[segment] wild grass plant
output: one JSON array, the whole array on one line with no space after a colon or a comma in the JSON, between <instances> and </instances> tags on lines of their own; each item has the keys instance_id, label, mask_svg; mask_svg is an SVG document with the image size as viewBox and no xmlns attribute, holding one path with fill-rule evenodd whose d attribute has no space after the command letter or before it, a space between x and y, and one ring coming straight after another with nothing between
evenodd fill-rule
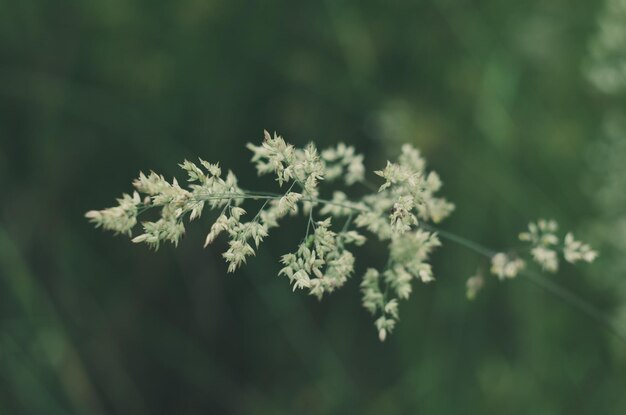
<instances>
[{"instance_id":1,"label":"wild grass plant","mask_svg":"<svg viewBox=\"0 0 626 415\"><path fill-rule=\"evenodd\" d=\"M443 183L437 173L429 170L419 150L405 144L397 160L374 172L382 184L356 199L351 199L347 193L353 186L373 187L367 180L363 155L357 153L353 147L342 144L320 151L313 142L302 148L296 148L278 135L265 131L261 145L247 144L253 155L252 160L259 175L272 174L282 191L278 193L243 189L232 171L223 173L219 164L200 159L199 164L186 160L179 166L186 172L188 185L183 187L175 177L171 182L155 172L141 173L133 183L135 191L118 199L115 207L87 212L85 216L98 227L132 237L132 242L145 244L156 250L166 241L177 246L188 223L200 218L205 208L218 214L206 237L205 248L223 233L228 240L228 249L222 255L228 265L228 272L234 272L253 255L272 229L280 227L281 219L288 215L303 215L306 221L301 241L293 251L282 256L279 276L286 277L294 290L303 290L320 299L342 287L355 273L355 249L372 237L387 250L387 264L383 269L367 268L360 282L362 304L374 317L379 339L383 342L399 321L399 301L409 299L415 282L426 284L436 280L428 256L441 245L441 237L464 243L457 235L439 230L436 226L453 212L454 205L438 195ZM529 224L527 231L520 233L519 239L529 245L527 250L493 252L477 249L491 261L490 272L501 280L515 278L525 269L528 256L544 271L553 273L558 270L561 257L570 263L593 262L598 254L590 246L575 239L571 231L561 237L556 221L543 219ZM467 298L474 298L485 282L480 272L467 280ZM142 233L133 237L133 231L143 213L154 208L161 212L158 220L141 222ZM324 187L332 187L332 197L327 199L320 197Z\"/></svg>"}]
</instances>

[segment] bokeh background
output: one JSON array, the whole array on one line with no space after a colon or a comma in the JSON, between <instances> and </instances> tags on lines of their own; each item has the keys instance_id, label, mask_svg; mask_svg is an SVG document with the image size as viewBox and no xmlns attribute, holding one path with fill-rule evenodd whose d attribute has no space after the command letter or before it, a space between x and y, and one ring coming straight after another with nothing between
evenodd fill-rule
<instances>
[{"instance_id":1,"label":"bokeh background","mask_svg":"<svg viewBox=\"0 0 626 415\"><path fill-rule=\"evenodd\" d=\"M142 169L182 176L176 163L199 156L236 171L243 187L271 190L272 182L257 180L244 143L261 140L263 128L279 132L298 146L314 139L321 148L343 140L365 153L369 170L383 166L406 141L418 146L444 181L444 193L458 208L443 227L498 250L516 245L516 233L537 217L554 218L603 252L592 266L564 267L551 279L600 309L615 326L626 332L626 203L625 52L626 2L567 0L508 2L490 0L336 1L99 0L54 2L23 0L0 3L0 414L411 414L569 414L626 413L626 345L596 321L522 278L501 284L493 277L475 301L465 300L465 280L486 262L466 249L447 242L432 259L438 282L416 286L411 300L401 303L401 323L386 343L379 343L370 315L361 307L357 275L344 289L321 302L292 291L284 278L276 277L279 256L291 249L306 224L294 220L271 236L245 268L230 276L220 256L224 242L203 251L202 242L211 222L208 215L191 227L178 249L168 246L154 253L123 238L95 231L82 216L86 210L110 206ZM360 269L386 261L384 249L373 243L356 255Z\"/></svg>"}]
</instances>

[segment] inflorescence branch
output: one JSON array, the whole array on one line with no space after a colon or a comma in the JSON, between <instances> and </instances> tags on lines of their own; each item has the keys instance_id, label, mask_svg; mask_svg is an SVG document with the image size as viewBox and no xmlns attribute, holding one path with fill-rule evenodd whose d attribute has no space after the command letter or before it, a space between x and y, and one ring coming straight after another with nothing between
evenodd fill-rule
<instances>
[{"instance_id":1,"label":"inflorescence branch","mask_svg":"<svg viewBox=\"0 0 626 415\"><path fill-rule=\"evenodd\" d=\"M388 260L384 269L367 268L360 283L363 306L374 316L376 329L382 342L393 330L399 318L399 301L409 299L415 279L425 284L435 280L429 258L434 249L441 245L440 236L464 245L490 259L492 273L502 280L516 277L526 264L522 258L508 253L493 252L449 232L434 228L454 210L454 205L437 195L443 184L436 172L426 170L426 163L416 148L404 144L400 157L374 173L385 181L379 188L353 202L343 191L335 190L329 200L320 197L320 183L340 182L349 187L358 183L371 187L365 180L364 158L351 147L343 144L319 152L312 142L302 149L286 143L282 137L265 132L261 145L247 144L259 175L272 174L284 192L278 193L245 190L239 187L236 176L229 170L224 177L220 166L200 159L198 164L185 160L180 166L187 174L188 187L182 187L175 178L170 182L157 173L141 174L133 183L135 190L132 195L124 194L113 208L87 212L86 217L98 227L130 236L138 223L138 216L151 209L160 209L159 220L141 222L143 232L131 240L136 243L144 243L157 250L163 242L178 243L185 231L185 218L190 222L200 217L205 208L219 212L205 239L205 247L223 233L228 237L228 249L222 254L231 273L245 263L273 228L277 228L284 216L304 214L307 219L305 236L293 252L282 255L279 275L287 277L293 289L304 290L320 299L343 286L354 273L355 258L352 251L366 242L364 230L387 246ZM557 235L558 225L553 221L540 220L529 225L528 231L520 234L520 239L530 244L530 256L547 272L557 272L560 253L567 262L592 262L598 254L588 246L578 241L569 233L561 240ZM467 280L467 297L474 298L485 282L482 274L478 273ZM248 200L265 201L252 220L246 220L247 212L241 206ZM344 225L338 230L332 225L338 221Z\"/></svg>"}]
</instances>

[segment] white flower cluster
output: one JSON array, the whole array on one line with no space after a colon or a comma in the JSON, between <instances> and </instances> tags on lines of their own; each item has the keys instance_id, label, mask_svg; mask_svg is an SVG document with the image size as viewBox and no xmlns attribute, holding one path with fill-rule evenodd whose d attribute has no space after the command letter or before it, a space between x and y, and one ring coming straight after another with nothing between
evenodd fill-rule
<instances>
[{"instance_id":1,"label":"white flower cluster","mask_svg":"<svg viewBox=\"0 0 626 415\"><path fill-rule=\"evenodd\" d=\"M369 268L364 275L361 285L361 289L363 296L363 306L367 309L374 315L378 314L381 316L376 319L375 324L378 331L380 340L384 341L388 333L392 332L399 317L398 310L398 301L394 299L387 300L385 294L381 289L381 274L375 269Z\"/></svg>"},{"instance_id":2,"label":"white flower cluster","mask_svg":"<svg viewBox=\"0 0 626 415\"><path fill-rule=\"evenodd\" d=\"M286 143L282 137L276 134L272 137L269 132L265 131L264 140L261 146L256 146L250 143L247 146L254 154L252 161L256 163L257 172L261 175L271 173L275 173L280 186L291 181L297 181L306 193L312 196L317 194L317 183L324 178L325 168L324 163L321 161L315 146L311 143L303 149L297 149L292 145Z\"/></svg>"},{"instance_id":3,"label":"white flower cluster","mask_svg":"<svg viewBox=\"0 0 626 415\"><path fill-rule=\"evenodd\" d=\"M314 232L301 243L296 252L284 255L281 261L285 266L278 275L286 275L293 285L293 289L308 289L310 294L321 299L325 293L330 293L344 285L347 280L354 272L354 255L345 249L344 245L350 243L362 245L366 238L354 231L336 233L330 230L331 218L327 219L316 223Z\"/></svg>"},{"instance_id":4,"label":"white flower cluster","mask_svg":"<svg viewBox=\"0 0 626 415\"><path fill-rule=\"evenodd\" d=\"M594 250L587 244L575 240L572 232L565 234L563 252L565 260L571 263L575 263L579 261L584 261L590 263L594 261L598 257L598 252Z\"/></svg>"},{"instance_id":5,"label":"white flower cluster","mask_svg":"<svg viewBox=\"0 0 626 415\"><path fill-rule=\"evenodd\" d=\"M408 230L417 223L417 219L438 223L449 215L454 210L454 205L441 198L435 197L436 192L440 190L442 183L436 172L426 173L424 160L416 149L409 145L403 145L402 153L397 163L388 162L384 170L374 172L386 180L379 190L386 199L394 200L391 215L391 221L393 230L401 233Z\"/></svg>"},{"instance_id":6,"label":"white flower cluster","mask_svg":"<svg viewBox=\"0 0 626 415\"><path fill-rule=\"evenodd\" d=\"M495 275L501 280L514 278L525 268L525 263L522 259L513 257L504 253L497 253L492 257L491 262L491 272Z\"/></svg>"},{"instance_id":7,"label":"white flower cluster","mask_svg":"<svg viewBox=\"0 0 626 415\"><path fill-rule=\"evenodd\" d=\"M376 324L381 341L385 339L387 334L392 331L398 318L398 299L408 299L412 291L412 281L417 279L424 283L434 281L431 265L426 262L433 249L441 245L436 234L417 229L413 231L394 235L389 245L390 257L387 266L382 275L375 269L368 269L364 276L361 286L363 306L377 317Z\"/></svg>"},{"instance_id":8,"label":"white flower cluster","mask_svg":"<svg viewBox=\"0 0 626 415\"><path fill-rule=\"evenodd\" d=\"M591 262L597 257L597 253L588 245L575 240L572 234L568 232L561 246L559 237L555 234L558 230L558 224L553 220L540 219L536 223L532 222L528 225L528 231L519 234L519 240L531 243L530 255L532 259L541 266L543 270L554 273L558 271L559 263L558 253L560 249L566 260L571 263L582 261ZM505 253L497 253L491 257L491 272L501 280L515 278L525 267L525 260ZM470 282L468 280L468 291Z\"/></svg>"},{"instance_id":9,"label":"white flower cluster","mask_svg":"<svg viewBox=\"0 0 626 415\"><path fill-rule=\"evenodd\" d=\"M541 265L542 269L555 273L558 269L558 255L555 249L559 243L559 239L556 235L558 228L558 224L553 220L548 221L543 219L535 223L530 223L528 227L528 232L524 232L519 235L519 240L530 242L532 246L531 254L534 261Z\"/></svg>"},{"instance_id":10,"label":"white flower cluster","mask_svg":"<svg viewBox=\"0 0 626 415\"><path fill-rule=\"evenodd\" d=\"M553 220L545 220L541 219L536 223L530 223L528 227L528 231L520 234L518 239L531 243L531 254L534 261L541 265L542 269L553 273L557 271L559 266L558 251L562 250L564 257L568 262L573 263L580 261L593 262L597 256L597 252L592 250L590 246L581 242L574 240L572 233L568 233L565 237L561 247L560 238L555 234L558 230L558 224Z\"/></svg>"},{"instance_id":11,"label":"white flower cluster","mask_svg":"<svg viewBox=\"0 0 626 415\"><path fill-rule=\"evenodd\" d=\"M86 213L86 217L98 227L115 232L117 234L124 233L130 236L132 228L136 225L137 221L138 208L141 206L141 200L138 193L134 192L132 196L125 194L117 200L118 206L98 211L93 210Z\"/></svg>"},{"instance_id":12,"label":"white flower cluster","mask_svg":"<svg viewBox=\"0 0 626 415\"><path fill-rule=\"evenodd\" d=\"M364 180L365 170L363 163L363 155L355 153L354 147L340 143L334 148L325 149L321 154L321 158L325 164L325 178L330 181L343 177L345 184L349 186Z\"/></svg>"},{"instance_id":13,"label":"white flower cluster","mask_svg":"<svg viewBox=\"0 0 626 415\"><path fill-rule=\"evenodd\" d=\"M442 186L439 176L433 171L427 173L425 169L426 163L417 150L409 145L403 145L400 157L396 163L387 162L385 169L374 173L385 179L385 183L380 187L377 194L365 196L362 201L363 210L355 220L356 225L366 228L383 240L408 231L418 225L418 220L427 221L438 223L449 215L454 209L454 205L441 198L435 196Z\"/></svg>"},{"instance_id":14,"label":"white flower cluster","mask_svg":"<svg viewBox=\"0 0 626 415\"><path fill-rule=\"evenodd\" d=\"M428 257L441 243L429 222L438 223L452 212L454 205L435 195L442 187L437 173L426 171L426 163L415 148L405 145L397 161L376 172L385 182L378 191L364 196L359 201L351 201L343 191L335 190L331 200L320 199L318 186L323 182L340 181L349 186L364 181L363 156L355 153L354 148L341 144L320 153L312 143L300 149L289 144L279 135L270 135L266 130L261 146L247 144L259 174L274 174L280 186L287 185L285 193L252 192L240 189L234 174L229 171L223 179L220 166L200 159L198 165L188 160L179 165L187 173L189 185L184 189L174 178L170 183L162 176L153 172L148 175L141 173L133 183L136 190L132 195L124 194L115 207L86 213L86 217L100 228L130 235L140 214L153 208L160 211L158 220L142 222L143 232L131 240L136 243L145 243L156 249L165 241L177 244L185 231L184 219L191 221L200 217L205 207L218 213L206 237L205 246L212 244L221 233L228 235L228 247L223 256L231 273L244 264L283 217L303 212L308 218L305 235L295 252L284 255L279 275L285 275L294 289L302 289L319 299L343 286L355 272L355 256L346 247L363 245L367 239L354 227L367 230L388 246L389 260L384 270L367 269L361 283L362 303L375 317L375 326L382 342L394 328L399 318L399 300L407 299L412 292L414 279L426 283L435 280ZM548 270L556 270L558 266L552 253L558 241L554 233L557 225L552 222L541 221L531 225L522 238L533 243L532 256ZM523 261L502 253L492 257L492 272L502 279L515 277L524 267ZM569 234L565 237L563 251L567 261L592 261L598 253ZM483 284L482 276L476 276L467 281L467 296L472 299ZM241 205L245 202L264 203L253 218L245 221L247 213ZM332 224L343 221L341 230L334 230Z\"/></svg>"},{"instance_id":15,"label":"white flower cluster","mask_svg":"<svg viewBox=\"0 0 626 415\"><path fill-rule=\"evenodd\" d=\"M430 221L438 223L453 211L454 206L444 199L435 196L443 184L435 172L426 172L426 163L417 150L409 145L404 145L400 156L396 163L388 162L384 170L374 172L386 181L379 189L378 193L365 196L356 207L360 212L355 221L356 225L367 229L383 241L390 240L389 245L390 258L387 267L381 274L374 270L368 270L362 284L363 304L372 313L379 316L376 322L380 338L384 339L388 333L392 331L398 318L398 299L408 299L412 291L412 280L417 279L424 283L434 280L431 267L427 262L430 253L441 244L436 234L427 231L420 225Z\"/></svg>"},{"instance_id":16,"label":"white flower cluster","mask_svg":"<svg viewBox=\"0 0 626 415\"><path fill-rule=\"evenodd\" d=\"M473 300L477 295L484 285L484 278L480 272L467 279L466 283L466 296L469 300Z\"/></svg>"}]
</instances>

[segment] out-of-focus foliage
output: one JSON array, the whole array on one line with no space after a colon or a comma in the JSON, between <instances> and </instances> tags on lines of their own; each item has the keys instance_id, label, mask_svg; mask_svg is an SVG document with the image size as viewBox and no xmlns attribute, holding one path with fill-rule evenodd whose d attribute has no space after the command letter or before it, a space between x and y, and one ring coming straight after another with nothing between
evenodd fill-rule
<instances>
[{"instance_id":1,"label":"out-of-focus foliage","mask_svg":"<svg viewBox=\"0 0 626 415\"><path fill-rule=\"evenodd\" d=\"M607 255L603 274L608 276L606 283L610 285L620 298L620 306L615 314L616 325L622 328L626 327L626 278L620 278L616 280L609 276L625 274L626 270L626 166L626 69L626 0L607 0L598 17L598 30L590 40L590 54L586 63L588 79L597 89L604 99L602 116L603 124L599 134L601 139L596 142L590 152L590 171L586 179L587 194L596 202L599 215L590 225L598 235L603 235L604 251Z\"/></svg>"},{"instance_id":2,"label":"out-of-focus foliage","mask_svg":"<svg viewBox=\"0 0 626 415\"><path fill-rule=\"evenodd\" d=\"M626 51L624 47L626 40L626 0L607 0L605 6L598 17L598 30L591 40L587 73L592 83L602 92L608 94L618 94L626 91Z\"/></svg>"},{"instance_id":3,"label":"out-of-focus foliage","mask_svg":"<svg viewBox=\"0 0 626 415\"><path fill-rule=\"evenodd\" d=\"M495 249L514 245L516 232L535 217L552 217L603 253L588 273L564 264L552 278L610 315L617 315L625 296L619 249L604 254L605 246L624 246L624 228L614 226L617 213L597 202L604 184L616 190L603 192L618 199L625 174L613 151L604 152L608 125L623 114L624 94L605 94L586 78L604 3L584 0L504 2L398 1L255 2L182 0L177 2L104 0L53 2L24 0L0 2L0 385L0 414L296 413L626 413L626 346L594 321L521 278L501 284L491 276L473 302L465 301L465 280L483 264L475 254L449 243L431 258L438 282L416 287L411 300L403 304L402 323L383 345L372 335L370 317L361 309L358 289L343 290L320 304L311 296L295 296L277 275L276 260L302 236L299 232L272 235L246 268L229 277L219 255L225 249L199 249L209 228L194 227L175 250L167 247L156 254L125 240L94 232L82 216L88 208L103 206L142 170L156 169L171 177L178 161L199 157L238 170L241 185L272 186L272 180L259 181L240 149L264 129L279 130L300 146L313 138L323 148L342 140L364 152L369 165L382 165L406 141L420 148L445 183L447 196L459 209L445 226ZM375 268L387 259L374 248L357 259ZM624 135L613 134L615 145L623 147Z\"/></svg>"}]
</instances>

